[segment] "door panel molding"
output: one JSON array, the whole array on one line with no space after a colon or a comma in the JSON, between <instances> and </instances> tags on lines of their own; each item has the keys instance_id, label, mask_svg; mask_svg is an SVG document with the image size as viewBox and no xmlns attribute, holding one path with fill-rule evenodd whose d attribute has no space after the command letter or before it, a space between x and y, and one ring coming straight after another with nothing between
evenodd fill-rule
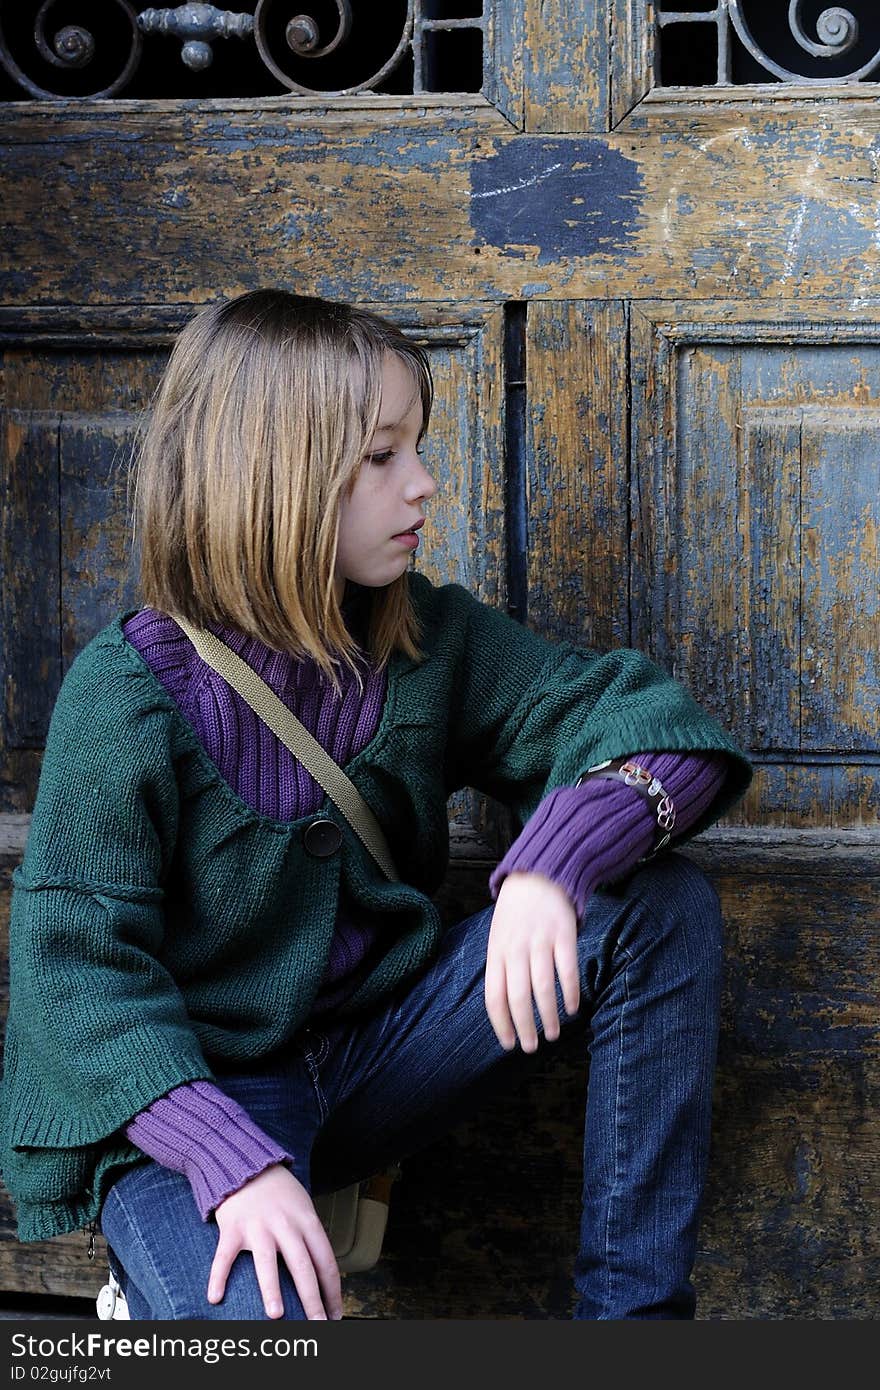
<instances>
[{"instance_id":1,"label":"door panel molding","mask_svg":"<svg viewBox=\"0 0 880 1390\"><path fill-rule=\"evenodd\" d=\"M678 308L660 303L632 308L633 640L686 682L755 755L759 775L737 814L744 822L795 826L865 824L880 816L880 780L865 774L880 765L880 683L875 658L880 646L880 473L874 444L880 425L880 354L877 323L837 319L761 323L742 305L739 319L725 321L712 304Z\"/></svg>"}]
</instances>

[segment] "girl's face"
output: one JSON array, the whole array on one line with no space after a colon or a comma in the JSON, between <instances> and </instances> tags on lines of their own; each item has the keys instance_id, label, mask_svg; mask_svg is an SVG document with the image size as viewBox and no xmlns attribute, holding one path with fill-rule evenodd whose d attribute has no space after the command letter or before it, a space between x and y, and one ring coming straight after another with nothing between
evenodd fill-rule
<instances>
[{"instance_id":1,"label":"girl's face","mask_svg":"<svg viewBox=\"0 0 880 1390\"><path fill-rule=\"evenodd\" d=\"M340 513L335 579L337 598L341 600L346 579L368 587L386 587L404 572L418 544L418 534L410 530L424 520L424 503L436 492L436 483L422 464L417 448L422 422L421 402L411 372L394 353L388 352L384 360L379 423L350 494L343 497Z\"/></svg>"}]
</instances>

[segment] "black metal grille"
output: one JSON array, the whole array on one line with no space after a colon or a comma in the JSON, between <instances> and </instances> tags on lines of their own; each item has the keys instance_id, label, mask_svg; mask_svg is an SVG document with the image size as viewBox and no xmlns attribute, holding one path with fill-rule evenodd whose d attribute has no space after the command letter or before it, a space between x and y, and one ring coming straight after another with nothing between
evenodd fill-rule
<instances>
[{"instance_id":1,"label":"black metal grille","mask_svg":"<svg viewBox=\"0 0 880 1390\"><path fill-rule=\"evenodd\" d=\"M162 7L123 0L0 0L0 100L93 98L192 99L294 95L338 96L367 91L390 95L479 92L483 86L485 23L483 0L317 0L246 0L229 10L202 3Z\"/></svg>"},{"instance_id":2,"label":"black metal grille","mask_svg":"<svg viewBox=\"0 0 880 1390\"><path fill-rule=\"evenodd\" d=\"M880 80L880 7L875 0L851 0L845 7L826 0L701 0L655 0L655 70L659 86L699 86L795 83L823 87L847 82Z\"/></svg>"}]
</instances>

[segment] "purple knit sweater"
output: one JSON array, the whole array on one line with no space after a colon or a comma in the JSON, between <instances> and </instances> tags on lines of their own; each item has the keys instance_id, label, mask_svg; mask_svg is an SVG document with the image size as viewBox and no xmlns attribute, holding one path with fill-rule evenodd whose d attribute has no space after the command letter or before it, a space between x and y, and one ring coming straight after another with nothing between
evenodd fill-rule
<instances>
[{"instance_id":1,"label":"purple knit sweater","mask_svg":"<svg viewBox=\"0 0 880 1390\"><path fill-rule=\"evenodd\" d=\"M189 720L225 781L252 809L275 820L297 819L319 809L325 792L239 696L201 660L172 618L147 608L128 621L123 630ZM509 872L540 872L565 889L580 919L595 887L626 874L652 846L654 818L644 799L622 783L592 779L580 786L555 789L543 800L488 881L493 900ZM255 1126L244 1110L211 1083L202 1081L178 1087L143 1110L126 1128L127 1137L157 1162L187 1175L203 1220L225 1198L270 1165L283 1161L296 1168L296 1159ZM255 669L341 766L366 747L378 726L385 694L385 674L363 663L363 694L352 675L343 675L341 696L337 696L316 665L272 650L234 630L217 625L213 630ZM684 831L706 810L723 784L727 762L721 755L645 754L635 759L659 777L676 806L676 831ZM369 967L376 926L343 897L325 976L315 1004L315 1013L327 1012L353 991ZM351 632L362 639L368 595L351 585L342 609Z\"/></svg>"}]
</instances>

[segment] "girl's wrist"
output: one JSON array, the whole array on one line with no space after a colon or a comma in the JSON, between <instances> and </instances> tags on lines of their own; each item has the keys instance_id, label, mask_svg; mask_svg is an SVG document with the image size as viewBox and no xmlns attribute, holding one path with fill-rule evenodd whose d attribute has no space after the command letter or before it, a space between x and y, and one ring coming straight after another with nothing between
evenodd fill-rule
<instances>
[{"instance_id":1,"label":"girl's wrist","mask_svg":"<svg viewBox=\"0 0 880 1390\"><path fill-rule=\"evenodd\" d=\"M488 884L494 900L507 876L515 872L539 872L559 886L568 896L580 918L593 891L631 871L651 850L655 840L657 818L645 798L622 779L590 779L575 787L559 787L545 797L491 876ZM661 779L676 805L676 834L684 831L705 812L725 782L727 762L723 755L679 753L647 753L631 758Z\"/></svg>"},{"instance_id":2,"label":"girl's wrist","mask_svg":"<svg viewBox=\"0 0 880 1390\"><path fill-rule=\"evenodd\" d=\"M247 1112L212 1082L198 1081L177 1087L139 1113L126 1128L126 1136L152 1159L188 1178L201 1217L206 1221L219 1202L270 1166L285 1162L294 1163L293 1157L253 1122Z\"/></svg>"}]
</instances>

